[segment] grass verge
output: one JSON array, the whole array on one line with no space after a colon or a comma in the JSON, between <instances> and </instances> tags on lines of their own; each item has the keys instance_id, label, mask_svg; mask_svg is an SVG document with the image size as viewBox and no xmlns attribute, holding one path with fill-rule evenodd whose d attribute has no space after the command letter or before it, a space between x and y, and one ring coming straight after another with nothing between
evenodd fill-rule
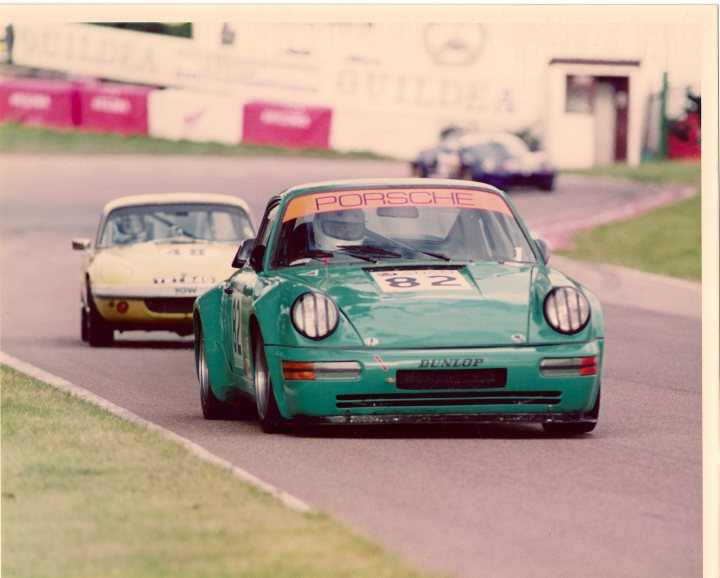
<instances>
[{"instance_id":1,"label":"grass verge","mask_svg":"<svg viewBox=\"0 0 720 578\"><path fill-rule=\"evenodd\" d=\"M139 425L125 420L4 366L0 368L2 412L2 575L48 577L193 577L405 577L428 577L322 514L303 514L290 510L271 497L237 479L231 473L198 458L184 448Z\"/></svg>"},{"instance_id":2,"label":"grass verge","mask_svg":"<svg viewBox=\"0 0 720 578\"><path fill-rule=\"evenodd\" d=\"M695 196L649 212L636 218L579 232L572 236L566 249L556 250L558 254L577 259L623 266L658 274L700 281L702 273L702 238L700 185L701 179L701 166L699 161L656 161L633 167L617 165L573 173L591 176L611 176L635 180L693 187L699 193Z\"/></svg>"},{"instance_id":3,"label":"grass verge","mask_svg":"<svg viewBox=\"0 0 720 578\"><path fill-rule=\"evenodd\" d=\"M665 183L672 183L685 186L690 186L699 192L701 183L701 166L698 160L659 160L644 162L637 166L630 166L626 164L615 164L584 170L562 171L571 174L579 174L589 176L604 176L630 179L644 182Z\"/></svg>"},{"instance_id":4,"label":"grass verge","mask_svg":"<svg viewBox=\"0 0 720 578\"><path fill-rule=\"evenodd\" d=\"M286 156L337 159L358 159L379 160L387 158L369 152L361 151L349 153L318 149L295 149L245 144L230 145L214 142L205 143L186 141L174 141L138 135L125 136L108 133L93 133L71 130L57 130L39 127L25 126L15 123L0 124L0 154L37 154L94 155L98 154L137 155L182 155L239 157L256 156Z\"/></svg>"}]
</instances>

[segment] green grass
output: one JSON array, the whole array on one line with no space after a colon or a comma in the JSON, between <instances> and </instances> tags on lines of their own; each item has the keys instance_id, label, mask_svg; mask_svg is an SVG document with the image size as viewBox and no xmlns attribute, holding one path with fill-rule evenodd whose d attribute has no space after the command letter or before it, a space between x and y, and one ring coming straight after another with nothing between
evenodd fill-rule
<instances>
[{"instance_id":1,"label":"green grass","mask_svg":"<svg viewBox=\"0 0 720 578\"><path fill-rule=\"evenodd\" d=\"M8 368L1 367L2 428L2 576L138 578L261 577L428 577L322 514L303 514L286 508L270 496L237 479L230 472L203 461L157 433L125 420Z\"/></svg>"},{"instance_id":2,"label":"green grass","mask_svg":"<svg viewBox=\"0 0 720 578\"><path fill-rule=\"evenodd\" d=\"M612 264L664 275L700 281L702 270L700 208L701 196L695 196L630 220L577 233L569 240L572 248L557 250L559 254L582 260Z\"/></svg>"},{"instance_id":3,"label":"green grass","mask_svg":"<svg viewBox=\"0 0 720 578\"><path fill-rule=\"evenodd\" d=\"M693 187L698 191L700 190L701 172L700 162L695 160L665 160L663 161L648 161L634 167L623 164L614 164L586 170L562 171L569 173L590 176L605 176L630 179L644 182L671 183Z\"/></svg>"},{"instance_id":4,"label":"green grass","mask_svg":"<svg viewBox=\"0 0 720 578\"><path fill-rule=\"evenodd\" d=\"M57 130L45 128L25 126L14 123L0 124L0 154L43 154L88 155L101 154L134 155L184 155L244 157L251 156L285 156L338 159L344 158L355 159L382 159L387 158L369 152L361 151L350 153L342 153L330 150L312 149L299 149L243 144L232 146L214 142L204 143L185 141L176 141L136 135L125 136L107 133L89 133L72 130Z\"/></svg>"},{"instance_id":5,"label":"green grass","mask_svg":"<svg viewBox=\"0 0 720 578\"><path fill-rule=\"evenodd\" d=\"M636 218L579 232L571 237L568 248L557 250L558 254L581 260L619 265L653 273L699 281L702 275L702 257L701 252L702 238L700 185L701 177L701 167L698 161L657 161L634 167L616 165L574 173L592 176L607 176L627 178L646 182L671 183L692 187L699 193L695 196L649 212Z\"/></svg>"}]
</instances>

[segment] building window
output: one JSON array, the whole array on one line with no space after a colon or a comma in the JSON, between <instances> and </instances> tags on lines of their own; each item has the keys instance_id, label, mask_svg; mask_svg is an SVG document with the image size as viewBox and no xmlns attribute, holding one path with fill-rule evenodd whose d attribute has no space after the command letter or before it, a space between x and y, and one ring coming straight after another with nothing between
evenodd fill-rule
<instances>
[{"instance_id":1,"label":"building window","mask_svg":"<svg viewBox=\"0 0 720 578\"><path fill-rule=\"evenodd\" d=\"M592 76L566 75L566 112L571 113L583 113L588 114L593 112L594 108L594 79Z\"/></svg>"}]
</instances>

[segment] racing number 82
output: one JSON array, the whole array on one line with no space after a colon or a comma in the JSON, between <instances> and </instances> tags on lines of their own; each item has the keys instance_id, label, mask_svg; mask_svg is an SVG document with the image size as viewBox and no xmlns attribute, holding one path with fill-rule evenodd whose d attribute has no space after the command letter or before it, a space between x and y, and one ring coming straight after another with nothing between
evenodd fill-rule
<instances>
[{"instance_id":1,"label":"racing number 82","mask_svg":"<svg viewBox=\"0 0 720 578\"><path fill-rule=\"evenodd\" d=\"M371 274L382 291L394 292L411 291L444 291L473 290L471 286L460 271L452 270L443 271L431 270L405 270L394 272L373 271Z\"/></svg>"},{"instance_id":2,"label":"racing number 82","mask_svg":"<svg viewBox=\"0 0 720 578\"><path fill-rule=\"evenodd\" d=\"M405 288L418 287L422 284L414 277L406 276L388 277L387 280L388 285L393 288ZM433 279L430 283L431 286L440 287L458 287L462 286L455 277L440 275L427 276L428 279Z\"/></svg>"}]
</instances>

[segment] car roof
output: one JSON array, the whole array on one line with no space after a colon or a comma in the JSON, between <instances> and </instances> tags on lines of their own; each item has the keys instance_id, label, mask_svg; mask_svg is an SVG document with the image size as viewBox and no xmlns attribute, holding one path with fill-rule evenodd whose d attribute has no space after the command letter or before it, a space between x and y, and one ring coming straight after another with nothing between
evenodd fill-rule
<instances>
[{"instance_id":1,"label":"car roof","mask_svg":"<svg viewBox=\"0 0 720 578\"><path fill-rule=\"evenodd\" d=\"M515 134L507 132L493 132L489 133L476 132L472 133L467 133L460 137L460 142L462 146L472 146L477 144L481 144L489 142L498 142L502 144L507 144L511 146L523 145L526 147L523 140Z\"/></svg>"},{"instance_id":2,"label":"car roof","mask_svg":"<svg viewBox=\"0 0 720 578\"><path fill-rule=\"evenodd\" d=\"M452 187L469 188L496 193L505 196L500 190L488 184L464 180L433 178L399 178L370 178L312 182L294 186L282 192L281 197L292 196L312 190L371 187L375 188L386 187L391 188L416 187Z\"/></svg>"},{"instance_id":3,"label":"car roof","mask_svg":"<svg viewBox=\"0 0 720 578\"><path fill-rule=\"evenodd\" d=\"M249 205L241 198L230 195L208 193L186 192L179 192L175 193L163 193L131 195L120 197L110 201L105 206L103 212L107 214L111 211L118 208L134 206L174 204L201 204L205 203L216 204L224 204L236 206L241 208L250 215Z\"/></svg>"}]
</instances>

